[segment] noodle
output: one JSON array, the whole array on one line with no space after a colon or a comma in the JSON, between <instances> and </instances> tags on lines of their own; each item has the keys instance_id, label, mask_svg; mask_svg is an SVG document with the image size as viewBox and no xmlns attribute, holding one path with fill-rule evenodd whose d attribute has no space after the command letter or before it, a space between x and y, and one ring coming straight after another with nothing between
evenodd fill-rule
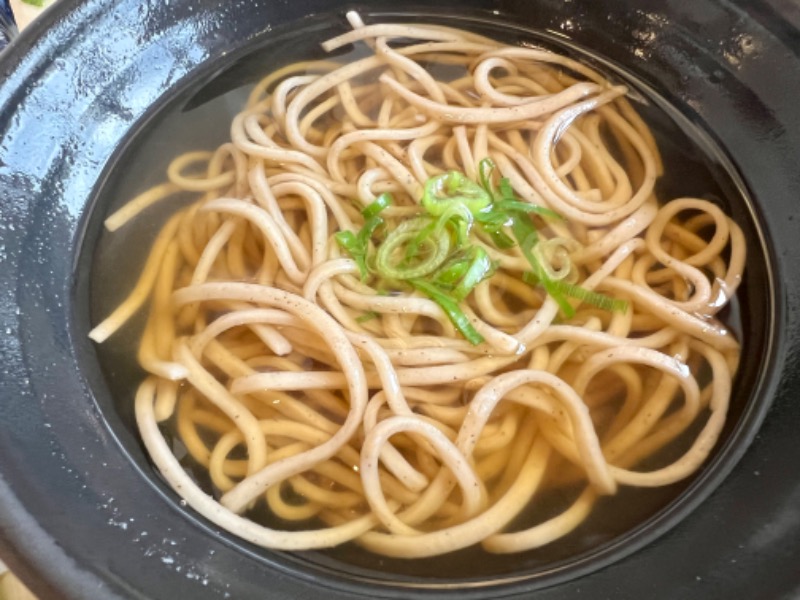
<instances>
[{"instance_id":1,"label":"noodle","mask_svg":"<svg viewBox=\"0 0 800 600\"><path fill-rule=\"evenodd\" d=\"M89 334L102 343L149 300L150 311L137 356L147 375L135 396L136 419L146 448L165 479L194 510L233 534L265 547L292 550L324 548L352 541L382 555L406 558L433 556L480 543L488 552L509 553L540 547L567 535L588 518L599 496L615 494L620 486L661 487L690 476L707 460L724 425L740 345L715 316L735 293L745 264L745 243L741 229L714 204L698 198L656 199L655 182L664 170L652 135L625 98L626 90L581 63L543 49L513 48L465 31L430 25L370 24L349 13L353 30L323 44L326 51L365 42L373 55L341 65L333 61L301 62L280 69L255 86L245 109L232 121L230 141L213 152L190 152L173 160L164 183L144 192L105 221L115 231L155 204L194 194L164 225L131 295ZM519 532L507 527L551 488L577 488L563 512ZM208 470L213 489L203 491L174 456L158 424L170 422L194 462ZM246 516L259 503L298 530L275 530ZM679 457L665 465L658 451L676 443Z\"/></svg>"}]
</instances>

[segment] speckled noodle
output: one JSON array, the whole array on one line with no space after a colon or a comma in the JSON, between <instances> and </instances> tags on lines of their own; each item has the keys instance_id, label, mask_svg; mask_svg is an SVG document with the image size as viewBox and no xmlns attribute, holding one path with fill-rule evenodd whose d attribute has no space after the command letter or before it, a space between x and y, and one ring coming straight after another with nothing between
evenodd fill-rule
<instances>
[{"instance_id":1,"label":"speckled noodle","mask_svg":"<svg viewBox=\"0 0 800 600\"><path fill-rule=\"evenodd\" d=\"M148 374L136 395L136 416L144 443L163 476L190 506L222 528L264 547L295 550L328 547L352 541L380 554L409 558L431 556L480 543L489 552L508 553L539 547L568 534L589 516L599 496L615 493L619 486L664 486L687 477L703 465L724 425L740 345L714 316L734 294L743 273L745 246L740 228L713 204L696 198L656 199L653 186L663 170L653 136L626 99L626 89L574 60L540 48L510 47L465 31L429 25L370 24L350 12L351 31L323 44L328 52L355 43L371 49L367 56L341 65L331 60L291 64L257 83L244 110L232 122L230 140L212 153L190 152L172 161L167 182L143 193L106 220L109 230L119 229L155 202L168 202L179 192L195 192L196 201L179 209L162 228L131 296L90 333L100 343L147 303L150 311L137 356ZM380 245L401 231L421 256L438 243L457 244L455 222L469 237L469 250L489 256L492 268L464 295L452 294L461 323L416 279L384 278L375 264ZM521 213L536 229L535 245L495 243L515 225L502 221L492 235L462 210L448 226L420 237L410 224L425 218L425 189L449 173L514 195L515 201L550 209L545 215ZM564 512L520 532L507 526L547 490L560 486L578 490ZM187 474L160 430L169 421L191 459L208 470L214 489L204 490ZM248 518L248 509L261 502L279 519L299 522L290 530L276 530ZM361 238L364 264L336 233L359 234L379 211L381 219ZM558 299L542 283L562 279L585 294ZM614 300L615 310L586 301L590 295ZM658 451L673 443L673 459L658 461ZM549 275L530 279L532 259ZM420 258L409 250L397 269ZM650 470L633 470L650 457Z\"/></svg>"}]
</instances>

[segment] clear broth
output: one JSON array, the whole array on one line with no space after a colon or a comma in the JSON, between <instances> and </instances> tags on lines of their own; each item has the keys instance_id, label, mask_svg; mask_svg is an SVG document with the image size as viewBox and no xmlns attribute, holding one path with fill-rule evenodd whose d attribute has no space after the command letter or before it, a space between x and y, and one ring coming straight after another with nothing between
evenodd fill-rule
<instances>
[{"instance_id":1,"label":"clear broth","mask_svg":"<svg viewBox=\"0 0 800 600\"><path fill-rule=\"evenodd\" d=\"M241 109L254 82L267 73L291 62L325 57L318 44L332 35L329 20L321 19L271 36L266 42L154 116L126 150L101 193L97 204L108 214L141 191L164 180L169 159L188 150L211 149L228 140L230 121ZM537 571L576 559L618 541L642 527L672 504L694 482L695 477L666 487L651 489L621 488L616 496L600 499L589 518L575 532L543 548L509 556L489 554L476 547L425 560L398 560L372 554L351 543L332 550L302 552L302 557L320 567L339 571L344 567L351 573L398 579L467 580ZM546 33L511 30L487 21L429 18L409 15L407 20L435 21L472 30L512 44L537 44L576 57L630 87L632 103L653 130L668 173L680 173L680 177L664 177L657 184L656 193L660 199L697 195L718 203L728 214L747 203L721 152L675 108L630 74L611 67L599 56L576 49ZM109 313L128 292L145 259L152 239L176 204L158 206L114 234L101 233L92 261L91 308L93 323ZM136 349L145 319L144 311L98 349L98 357L122 421L133 437L138 438L133 417L133 395L144 374L136 362ZM581 490L566 487L538 494L534 505L511 525L512 529L527 527L560 512ZM739 302L735 298L720 316L744 344ZM211 490L206 472L187 460L185 465L205 489ZM274 527L297 528L297 524L283 523L263 512L251 516ZM360 48L348 54L337 53L337 60L344 61L365 54ZM741 411L733 397L732 416ZM680 439L664 454L683 446Z\"/></svg>"}]
</instances>

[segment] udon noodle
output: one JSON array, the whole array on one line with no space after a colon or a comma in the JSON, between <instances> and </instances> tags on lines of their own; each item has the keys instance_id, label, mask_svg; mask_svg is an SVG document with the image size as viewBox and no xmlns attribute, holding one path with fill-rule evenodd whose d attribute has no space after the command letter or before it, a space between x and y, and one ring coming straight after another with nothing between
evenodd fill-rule
<instances>
[{"instance_id":1,"label":"udon noodle","mask_svg":"<svg viewBox=\"0 0 800 600\"><path fill-rule=\"evenodd\" d=\"M698 198L656 199L654 188L663 168L653 136L619 86L584 64L542 48L507 46L472 33L436 25L366 24L350 12L352 30L323 44L328 52L354 44L367 50L358 60L301 62L278 69L255 86L243 111L233 119L229 141L212 152L189 152L170 163L167 181L141 194L107 219L107 229L116 231L155 202L175 202L175 211L160 231L131 295L90 333L102 343L148 302L149 314L137 357L147 376L136 393L135 414L144 444L163 477L194 510L237 536L269 548L295 550L329 547L351 541L380 554L408 558L438 555L476 544L493 553L510 553L543 546L568 534L587 518L600 496L614 494L620 486L663 487L691 475L706 461L723 427L741 347L715 315L728 303L741 279L745 256L743 233L714 203ZM580 490L562 513L520 531L509 526L547 491L562 486ZM202 489L172 451L187 455L207 471L214 489ZM254 506L264 507L286 527L270 527L247 517ZM169 421L180 443L174 449L160 429ZM659 461L659 450L672 445L671 459Z\"/></svg>"}]
</instances>

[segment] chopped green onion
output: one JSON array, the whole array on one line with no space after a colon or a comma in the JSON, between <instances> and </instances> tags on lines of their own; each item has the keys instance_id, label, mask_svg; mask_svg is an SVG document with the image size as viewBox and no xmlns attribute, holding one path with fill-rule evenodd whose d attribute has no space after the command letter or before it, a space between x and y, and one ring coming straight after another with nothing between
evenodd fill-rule
<instances>
[{"instance_id":1,"label":"chopped green onion","mask_svg":"<svg viewBox=\"0 0 800 600\"><path fill-rule=\"evenodd\" d=\"M513 218L508 214L493 210L481 211L476 217L476 221L480 224L481 229L490 236L495 246L501 249L507 249L513 247L515 244L514 240L502 231L503 228L511 223Z\"/></svg>"},{"instance_id":2,"label":"chopped green onion","mask_svg":"<svg viewBox=\"0 0 800 600\"><path fill-rule=\"evenodd\" d=\"M435 273L432 280L435 285L447 290L452 290L458 282L462 279L469 269L470 265L470 261L468 257L457 255L452 258Z\"/></svg>"},{"instance_id":3,"label":"chopped green onion","mask_svg":"<svg viewBox=\"0 0 800 600\"><path fill-rule=\"evenodd\" d=\"M548 277L553 280L562 280L568 277L573 271L572 263L569 255L570 249L575 250L579 245L573 240L566 238L557 237L549 240L539 242L533 248L533 255Z\"/></svg>"},{"instance_id":4,"label":"chopped green onion","mask_svg":"<svg viewBox=\"0 0 800 600\"><path fill-rule=\"evenodd\" d=\"M359 269L362 281L366 278L368 273L366 261L366 248L357 235L351 231L344 230L336 233L334 237L337 243L356 263Z\"/></svg>"},{"instance_id":5,"label":"chopped green onion","mask_svg":"<svg viewBox=\"0 0 800 600\"><path fill-rule=\"evenodd\" d=\"M480 183L481 187L491 196L494 196L495 194L491 180L492 175L495 168L495 162L489 157L482 159L479 163L478 168Z\"/></svg>"},{"instance_id":6,"label":"chopped green onion","mask_svg":"<svg viewBox=\"0 0 800 600\"><path fill-rule=\"evenodd\" d=\"M516 244L513 239L501 231L491 231L486 231L490 236L495 246L500 249L507 249L512 247Z\"/></svg>"},{"instance_id":7,"label":"chopped green onion","mask_svg":"<svg viewBox=\"0 0 800 600\"><path fill-rule=\"evenodd\" d=\"M392 204L393 200L391 194L387 193L382 193L374 201L362 210L362 214L366 220L377 215L383 210Z\"/></svg>"},{"instance_id":8,"label":"chopped green onion","mask_svg":"<svg viewBox=\"0 0 800 600\"><path fill-rule=\"evenodd\" d=\"M458 284L453 291L453 297L460 301L466 298L479 283L494 273L495 266L483 247L473 246L470 253L472 259L468 269Z\"/></svg>"},{"instance_id":9,"label":"chopped green onion","mask_svg":"<svg viewBox=\"0 0 800 600\"><path fill-rule=\"evenodd\" d=\"M403 223L390 233L378 248L374 267L380 276L391 279L404 280L426 276L434 271L443 264L450 252L451 243L449 234L442 232L438 235L430 235L420 240L414 256L407 257L404 245L418 243L418 231L429 226L429 218L417 218ZM409 266L409 258L417 259L415 264Z\"/></svg>"},{"instance_id":10,"label":"chopped green onion","mask_svg":"<svg viewBox=\"0 0 800 600\"><path fill-rule=\"evenodd\" d=\"M523 253L529 261L534 269L538 268L538 263L535 259L532 254L533 247L538 243L539 239L538 233L529 218L517 218L513 220L511 230L519 245Z\"/></svg>"},{"instance_id":11,"label":"chopped green onion","mask_svg":"<svg viewBox=\"0 0 800 600\"><path fill-rule=\"evenodd\" d=\"M417 234L407 245L405 255L405 264L419 254L419 246L433 233L437 226L437 222L433 220L429 220L429 223L420 229Z\"/></svg>"},{"instance_id":12,"label":"chopped green onion","mask_svg":"<svg viewBox=\"0 0 800 600\"><path fill-rule=\"evenodd\" d=\"M500 178L499 189L499 194L502 199L516 200L516 195L510 182L510 180L506 177Z\"/></svg>"},{"instance_id":13,"label":"chopped green onion","mask_svg":"<svg viewBox=\"0 0 800 600\"><path fill-rule=\"evenodd\" d=\"M564 281L553 282L558 289L565 295L576 299L601 309L613 312L625 313L628 309L629 303L624 300L612 298L602 293L593 291L576 284L571 283Z\"/></svg>"},{"instance_id":14,"label":"chopped green onion","mask_svg":"<svg viewBox=\"0 0 800 600\"><path fill-rule=\"evenodd\" d=\"M360 316L355 319L357 323L364 323L379 317L378 313L374 311L369 311Z\"/></svg>"},{"instance_id":15,"label":"chopped green onion","mask_svg":"<svg viewBox=\"0 0 800 600\"><path fill-rule=\"evenodd\" d=\"M492 275L497 267L483 247L470 242L469 234L475 225L501 250L517 245L532 269L522 274L523 280L532 285L541 285L568 319L576 313L570 299L591 304L606 310L625 312L629 304L566 281L572 270L570 252L575 250L573 240L558 238L540 240L536 217L548 219L563 219L555 211L522 200L517 196L509 179L501 177L496 188L492 180L496 166L489 157L478 164L478 184L456 170L429 178L425 183L421 204L425 212L411 219L390 222L386 234L376 235L377 230L386 224L380 213L392 204L391 194L381 194L361 211L365 221L359 232L341 231L335 234L336 243L356 261L363 280L370 272L377 276L376 287L389 286L399 292L411 286L438 304L461 334L474 345L484 341L459 305L483 281ZM365 322L380 316L371 311L357 318L357 322Z\"/></svg>"},{"instance_id":16,"label":"chopped green onion","mask_svg":"<svg viewBox=\"0 0 800 600\"><path fill-rule=\"evenodd\" d=\"M454 203L464 205L473 215L491 204L492 200L490 193L458 171L448 171L448 172L428 179L425 184L421 204L430 215L439 216Z\"/></svg>"},{"instance_id":17,"label":"chopped green onion","mask_svg":"<svg viewBox=\"0 0 800 600\"><path fill-rule=\"evenodd\" d=\"M555 285L557 283L547 278L540 278L541 283L547 292L554 300L558 304L559 308L566 317L571 319L575 314L575 309L561 292L560 288Z\"/></svg>"},{"instance_id":18,"label":"chopped green onion","mask_svg":"<svg viewBox=\"0 0 800 600\"><path fill-rule=\"evenodd\" d=\"M575 314L575 310L560 291L559 289L554 286L554 282L549 278L533 253L533 248L538 242L538 234L529 218L523 219L514 219L512 230L523 254L531 266L535 276L543 286L547 292L556 302L561 310L568 318Z\"/></svg>"},{"instance_id":19,"label":"chopped green onion","mask_svg":"<svg viewBox=\"0 0 800 600\"><path fill-rule=\"evenodd\" d=\"M358 236L351 231L347 230L336 232L335 238L342 249L351 252L357 250L358 240Z\"/></svg>"},{"instance_id":20,"label":"chopped green onion","mask_svg":"<svg viewBox=\"0 0 800 600\"><path fill-rule=\"evenodd\" d=\"M339 246L351 256L358 266L362 281L368 276L367 253L369 243L377 228L384 224L384 219L377 215L393 202L390 194L384 193L377 197L375 201L363 209L362 214L365 219L365 223L361 230L356 234L351 231L339 231L334 236Z\"/></svg>"},{"instance_id":21,"label":"chopped green onion","mask_svg":"<svg viewBox=\"0 0 800 600\"><path fill-rule=\"evenodd\" d=\"M454 203L445 209L438 218L433 233L437 234L443 230L448 224L454 224L456 235L456 244L459 248L463 246L467 243L469 234L473 221L473 215L465 205L460 203Z\"/></svg>"},{"instance_id":22,"label":"chopped green onion","mask_svg":"<svg viewBox=\"0 0 800 600\"><path fill-rule=\"evenodd\" d=\"M482 343L484 339L471 323L465 313L461 310L456 301L440 290L433 284L427 281L420 279L413 279L409 281L413 286L439 305L456 328L471 344L476 345Z\"/></svg>"},{"instance_id":23,"label":"chopped green onion","mask_svg":"<svg viewBox=\"0 0 800 600\"><path fill-rule=\"evenodd\" d=\"M536 214L554 219L564 220L559 214L547 208L519 200L508 199L504 199L493 204L493 208L502 214L504 212L520 212Z\"/></svg>"},{"instance_id":24,"label":"chopped green onion","mask_svg":"<svg viewBox=\"0 0 800 600\"><path fill-rule=\"evenodd\" d=\"M377 228L381 226L384 222L383 218L378 216L374 216L368 219L358 234L358 239L363 245L366 250L368 244Z\"/></svg>"},{"instance_id":25,"label":"chopped green onion","mask_svg":"<svg viewBox=\"0 0 800 600\"><path fill-rule=\"evenodd\" d=\"M493 204L491 209L479 212L475 216L475 220L481 224L484 228L498 228L511 224L512 216L506 212L496 211Z\"/></svg>"},{"instance_id":26,"label":"chopped green onion","mask_svg":"<svg viewBox=\"0 0 800 600\"><path fill-rule=\"evenodd\" d=\"M628 309L629 303L624 300L612 298L604 294L587 289L581 286L563 281L550 282L556 288L564 295L592 305L603 310L614 312L625 313ZM534 286L542 283L532 272L525 272L522 277L523 281L528 284Z\"/></svg>"}]
</instances>

